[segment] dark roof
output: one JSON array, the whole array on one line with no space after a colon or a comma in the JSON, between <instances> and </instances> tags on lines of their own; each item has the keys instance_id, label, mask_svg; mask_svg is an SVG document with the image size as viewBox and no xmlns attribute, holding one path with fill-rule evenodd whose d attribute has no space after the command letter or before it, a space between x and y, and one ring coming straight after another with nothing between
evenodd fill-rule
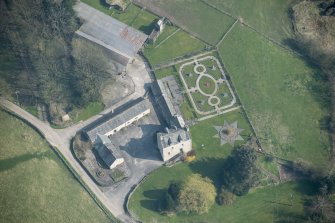
<instances>
[{"instance_id":1,"label":"dark roof","mask_svg":"<svg viewBox=\"0 0 335 223\"><path fill-rule=\"evenodd\" d=\"M171 91L178 91L178 90L174 88L170 90L170 86L167 86L169 82L161 80L158 80L151 88L154 95L162 111L163 116L167 123L171 126L176 126L180 128L183 128L185 124L183 119L179 111L177 111L175 106L173 104L171 99L173 96Z\"/></svg>"},{"instance_id":2,"label":"dark roof","mask_svg":"<svg viewBox=\"0 0 335 223\"><path fill-rule=\"evenodd\" d=\"M168 130L164 133L158 133L158 136L159 142L162 146L163 148L180 143L180 142L189 140L191 139L190 134L187 130L183 129L166 129Z\"/></svg>"},{"instance_id":3,"label":"dark roof","mask_svg":"<svg viewBox=\"0 0 335 223\"><path fill-rule=\"evenodd\" d=\"M75 10L80 18L86 21L77 32L77 34L96 43L130 58L134 57L147 39L147 35L97 10L79 1L74 7Z\"/></svg>"},{"instance_id":4,"label":"dark roof","mask_svg":"<svg viewBox=\"0 0 335 223\"><path fill-rule=\"evenodd\" d=\"M98 134L104 135L105 134L125 123L129 120L133 118L147 110L150 109L150 105L148 100L146 99L138 99L134 105L133 103L130 107L114 112L116 113L111 113L99 119L95 122L88 126L83 130L88 136L91 141L91 142L95 142L96 139Z\"/></svg>"},{"instance_id":5,"label":"dark roof","mask_svg":"<svg viewBox=\"0 0 335 223\"><path fill-rule=\"evenodd\" d=\"M119 149L115 147L111 142L103 144L98 144L96 147L97 150L99 155L106 165L109 167L113 164L116 159L118 159L123 158L121 153Z\"/></svg>"}]
</instances>

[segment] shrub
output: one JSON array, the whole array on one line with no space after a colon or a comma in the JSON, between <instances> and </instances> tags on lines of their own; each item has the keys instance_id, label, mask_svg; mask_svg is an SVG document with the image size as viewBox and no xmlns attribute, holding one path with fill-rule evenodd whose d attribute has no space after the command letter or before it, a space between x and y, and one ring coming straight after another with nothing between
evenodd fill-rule
<instances>
[{"instance_id":1,"label":"shrub","mask_svg":"<svg viewBox=\"0 0 335 223\"><path fill-rule=\"evenodd\" d=\"M229 156L225 162L223 168L223 183L227 189L237 195L241 196L246 194L252 186L254 186L258 179L258 170L256 166L256 162L257 158L256 151L253 149L241 147L242 148L234 148L232 155Z\"/></svg>"},{"instance_id":2,"label":"shrub","mask_svg":"<svg viewBox=\"0 0 335 223\"><path fill-rule=\"evenodd\" d=\"M231 205L234 201L236 197L234 194L226 190L222 187L220 194L218 196L218 201L219 205Z\"/></svg>"},{"instance_id":3,"label":"shrub","mask_svg":"<svg viewBox=\"0 0 335 223\"><path fill-rule=\"evenodd\" d=\"M187 213L194 213L198 214L207 213L210 208L215 202L216 192L215 188L211 180L207 178L205 178L198 174L194 174L189 176L185 182L181 186L180 190L178 194L178 210L183 211Z\"/></svg>"}]
</instances>

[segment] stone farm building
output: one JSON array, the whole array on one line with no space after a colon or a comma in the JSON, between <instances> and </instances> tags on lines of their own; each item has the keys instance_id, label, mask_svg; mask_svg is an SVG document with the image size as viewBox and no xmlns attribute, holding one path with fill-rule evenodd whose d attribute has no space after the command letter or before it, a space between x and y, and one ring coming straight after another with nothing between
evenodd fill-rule
<instances>
[{"instance_id":1,"label":"stone farm building","mask_svg":"<svg viewBox=\"0 0 335 223\"><path fill-rule=\"evenodd\" d=\"M97 137L94 147L105 164L111 169L112 169L121 164L124 163L124 159L119 149L112 144L110 140L107 136L98 134Z\"/></svg>"},{"instance_id":2,"label":"stone farm building","mask_svg":"<svg viewBox=\"0 0 335 223\"><path fill-rule=\"evenodd\" d=\"M164 18L161 19L156 22L158 23L155 23L154 27L148 38L148 42L150 43L154 43L159 36L163 31L164 27Z\"/></svg>"},{"instance_id":3,"label":"stone farm building","mask_svg":"<svg viewBox=\"0 0 335 223\"><path fill-rule=\"evenodd\" d=\"M185 124L184 120L179 109L178 104L183 100L181 94L178 84L173 76L169 76L157 81L152 87L152 92L157 103L162 112L164 118L167 124L171 128L166 128L166 132L162 133L157 133L157 141L159 150L164 161L167 161L179 155L184 155L192 150L192 142L190 134L188 129Z\"/></svg>"},{"instance_id":4,"label":"stone farm building","mask_svg":"<svg viewBox=\"0 0 335 223\"><path fill-rule=\"evenodd\" d=\"M158 147L164 161L167 161L174 157L178 155L186 154L190 151L192 150L192 144L190 134L188 130L188 129L179 128L170 129L166 128L166 132L164 133L157 133L157 137Z\"/></svg>"},{"instance_id":5,"label":"stone farm building","mask_svg":"<svg viewBox=\"0 0 335 223\"><path fill-rule=\"evenodd\" d=\"M74 7L74 9L81 20L82 19L84 21L83 25L76 32L78 35L103 47L109 50L112 54L113 60L125 68L130 61L134 58L143 45L147 39L147 35L117 20L112 17L105 14L79 1Z\"/></svg>"},{"instance_id":6,"label":"stone farm building","mask_svg":"<svg viewBox=\"0 0 335 223\"><path fill-rule=\"evenodd\" d=\"M148 100L139 98L135 103L119 112L117 112L107 115L93 123L84 129L84 132L88 137L93 144L96 141L98 134L108 136L112 135L148 114L150 113L150 105Z\"/></svg>"},{"instance_id":7,"label":"stone farm building","mask_svg":"<svg viewBox=\"0 0 335 223\"><path fill-rule=\"evenodd\" d=\"M174 78L170 78L168 77L157 81L151 88L156 101L159 105L162 111L163 116L165 120L169 126L174 126L179 128L183 128L185 127L185 123L183 119L180 111L178 105L172 101L172 98L178 98L179 96L178 91L179 93L178 85Z\"/></svg>"}]
</instances>

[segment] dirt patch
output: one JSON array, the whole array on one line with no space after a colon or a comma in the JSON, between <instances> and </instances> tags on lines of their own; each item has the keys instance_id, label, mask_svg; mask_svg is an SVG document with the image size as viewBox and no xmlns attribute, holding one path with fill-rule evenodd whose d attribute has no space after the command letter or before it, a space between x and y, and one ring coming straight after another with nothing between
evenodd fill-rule
<instances>
[{"instance_id":1,"label":"dirt patch","mask_svg":"<svg viewBox=\"0 0 335 223\"><path fill-rule=\"evenodd\" d=\"M123 76L119 75L114 78L106 81L102 84L101 90L102 102L108 107L118 102L135 91L135 86L132 79L128 76Z\"/></svg>"}]
</instances>

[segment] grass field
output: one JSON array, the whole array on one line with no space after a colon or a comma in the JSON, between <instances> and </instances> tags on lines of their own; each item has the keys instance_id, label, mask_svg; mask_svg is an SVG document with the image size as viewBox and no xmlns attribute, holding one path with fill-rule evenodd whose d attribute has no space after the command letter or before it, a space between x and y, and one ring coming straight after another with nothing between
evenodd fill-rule
<instances>
[{"instance_id":1,"label":"grass field","mask_svg":"<svg viewBox=\"0 0 335 223\"><path fill-rule=\"evenodd\" d=\"M231 32L220 47L221 52L225 66L231 76L234 85L263 145L266 150L287 159L293 160L299 157L320 167L324 167L328 164L329 152L330 148L328 134L320 129L320 121L327 115L327 111L320 104L322 97L318 95L318 91L324 84L314 77L320 76L320 72L310 67L301 59L289 52L269 42L259 35L248 28L238 25Z\"/></svg>"},{"instance_id":2,"label":"grass field","mask_svg":"<svg viewBox=\"0 0 335 223\"><path fill-rule=\"evenodd\" d=\"M110 222L102 211L97 206L89 195L74 178L55 154L48 146L44 140L32 129L22 122L10 115L0 110L0 179L0 222L35 222L95 222L99 223L106 222Z\"/></svg>"},{"instance_id":3,"label":"grass field","mask_svg":"<svg viewBox=\"0 0 335 223\"><path fill-rule=\"evenodd\" d=\"M160 214L156 211L159 203L163 198L170 181L182 181L188 176L193 173L199 173L212 179L218 189L220 182L220 172L222 167L223 159L229 155L233 146L227 145L220 146L219 139L213 137L216 133L213 125L222 125L224 121L232 122L238 120L238 127L245 129L242 133L242 137L246 140L251 133L247 124L241 113L237 111L206 120L190 128L193 142L193 147L196 151L198 157L195 161L188 164L184 163L176 165L170 168L163 167L153 172L137 189L130 199L130 210L144 222L160 222L164 223L181 222L185 223L192 222L206 222L210 223L223 222L234 222L238 223L243 222L257 223L262 222L266 223L270 222L274 222L282 217L296 216L303 213L303 209L302 204L307 196L299 190L303 184L305 188L305 192L311 190L311 186L306 183L287 183L274 187L268 187L252 191L247 195L237 199L235 203L231 206L223 207L215 204L208 214L187 216L182 214L167 217ZM237 145L245 143L243 141L238 141ZM290 199L292 193L292 201Z\"/></svg>"},{"instance_id":4,"label":"grass field","mask_svg":"<svg viewBox=\"0 0 335 223\"><path fill-rule=\"evenodd\" d=\"M140 12L131 24L131 26L143 32L148 35L150 34L153 28L153 25L159 18L153 14L148 12L149 11L141 10ZM131 5L134 7L137 7L135 6Z\"/></svg>"},{"instance_id":5,"label":"grass field","mask_svg":"<svg viewBox=\"0 0 335 223\"><path fill-rule=\"evenodd\" d=\"M164 39L158 39L156 43L152 45L148 45L144 50L144 53L147 58L152 66L162 63L177 57L183 56L186 54L204 49L206 45L201 41L181 30L179 31L162 43L159 43ZM166 32L171 33L167 27L163 32L162 35ZM173 26L172 29L176 29ZM157 47L155 46L160 45Z\"/></svg>"},{"instance_id":6,"label":"grass field","mask_svg":"<svg viewBox=\"0 0 335 223\"><path fill-rule=\"evenodd\" d=\"M161 79L168 76L172 75L176 78L178 78L178 73L175 67L173 66L166 68L155 71L155 75L157 79Z\"/></svg>"},{"instance_id":7,"label":"grass field","mask_svg":"<svg viewBox=\"0 0 335 223\"><path fill-rule=\"evenodd\" d=\"M111 16L116 19L126 24L147 34L151 34L150 33L152 29L152 25L151 27L153 21L158 19L158 17L154 15L153 14L141 9L141 8L132 4L129 4L129 5L125 11L126 12L121 12L115 9L109 9L107 5L103 5L100 0L83 0L81 1L93 7L106 14Z\"/></svg>"},{"instance_id":8,"label":"grass field","mask_svg":"<svg viewBox=\"0 0 335 223\"><path fill-rule=\"evenodd\" d=\"M244 21L259 31L279 41L283 41L284 39L292 37L293 33L291 21L289 17L289 10L292 5L299 1L295 0L274 0L268 1L264 4L264 0L224 0L226 1L218 0L204 0L210 3L221 9L230 13L237 17L242 17Z\"/></svg>"},{"instance_id":9,"label":"grass field","mask_svg":"<svg viewBox=\"0 0 335 223\"><path fill-rule=\"evenodd\" d=\"M104 105L100 102L90 102L87 106L82 109L74 109L70 114L70 116L73 122L75 123L77 122L86 120L91 117L99 113L100 112L104 109Z\"/></svg>"},{"instance_id":10,"label":"grass field","mask_svg":"<svg viewBox=\"0 0 335 223\"><path fill-rule=\"evenodd\" d=\"M137 190L131 198L130 209L144 222L177 223L185 223L200 222L215 223L220 222L239 223L243 222L256 223L285 222L301 222L303 215L303 204L305 200L310 197L309 194L314 194L315 192L312 185L306 182L289 183L285 183L278 186L272 186L256 190L251 192L245 196L237 198L233 205L229 206L220 206L216 204L210 209L209 213L201 215L189 215L179 214L175 216L164 216L155 211L160 199L164 199L164 193L171 180L178 180L182 181L185 177L193 172L192 168L185 165L177 165L173 169L164 167L152 173L142 185Z\"/></svg>"},{"instance_id":11,"label":"grass field","mask_svg":"<svg viewBox=\"0 0 335 223\"><path fill-rule=\"evenodd\" d=\"M158 7L165 12L176 19L178 25L189 32L197 34L204 41L210 44L215 45L234 22L234 19L208 6L201 1L197 0L187 1L181 1L173 0L169 1L159 0L149 0L149 2Z\"/></svg>"}]
</instances>

